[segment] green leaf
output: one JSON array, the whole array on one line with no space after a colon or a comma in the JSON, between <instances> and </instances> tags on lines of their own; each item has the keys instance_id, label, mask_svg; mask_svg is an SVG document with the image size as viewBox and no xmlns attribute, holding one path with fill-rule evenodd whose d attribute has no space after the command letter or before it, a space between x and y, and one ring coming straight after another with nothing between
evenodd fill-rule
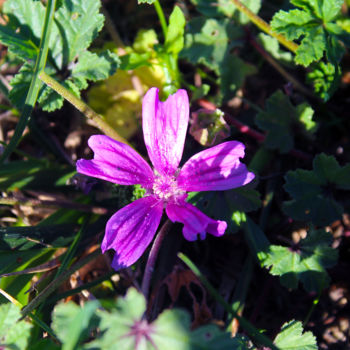
<instances>
[{"instance_id":1,"label":"green leaf","mask_svg":"<svg viewBox=\"0 0 350 350\"><path fill-rule=\"evenodd\" d=\"M216 1L208 0L190 0L196 6L198 11L204 15L208 17L229 17L234 19L237 23L242 24L247 24L249 21L248 17L238 10L237 8L231 0L220 0ZM261 0L244 0L244 5L250 9L254 14L257 14L261 6Z\"/></svg>"},{"instance_id":2,"label":"green leaf","mask_svg":"<svg viewBox=\"0 0 350 350\"><path fill-rule=\"evenodd\" d=\"M266 257L262 262L265 267L270 267L270 274L280 276L280 280L282 284L289 288L297 288L299 280L303 284L305 289L310 292L313 291L318 292L327 286L329 281L328 275L325 269L334 266L337 261L337 250L330 247L332 240L332 235L324 230L310 230L306 238L301 240L298 244L292 247L286 247L274 245L270 246Z\"/></svg>"},{"instance_id":3,"label":"green leaf","mask_svg":"<svg viewBox=\"0 0 350 350\"><path fill-rule=\"evenodd\" d=\"M339 189L348 190L350 187L349 181L350 175L350 163L341 168L333 156L328 156L324 154L318 154L313 161L313 171L298 169L294 171L289 171L285 177L286 183L284 186L285 190L294 198L290 201L284 202L283 207L284 212L296 220L310 221L316 225L323 226L327 225L340 218L343 212L343 208L334 198L334 190Z\"/></svg>"},{"instance_id":4,"label":"green leaf","mask_svg":"<svg viewBox=\"0 0 350 350\"><path fill-rule=\"evenodd\" d=\"M35 60L39 50L39 45L45 14L45 9L41 3L41 2L14 0L7 0L3 6L3 12L8 16L9 20L6 26L0 26L0 40L4 45L8 46L11 52L24 61L31 60Z\"/></svg>"},{"instance_id":5,"label":"green leaf","mask_svg":"<svg viewBox=\"0 0 350 350\"><path fill-rule=\"evenodd\" d=\"M219 74L219 69L229 50L240 44L239 40L242 36L242 29L235 26L232 22L227 19L219 20L211 19L207 19L203 17L198 17L188 22L185 38L185 46L180 55L194 64L202 63L215 71Z\"/></svg>"},{"instance_id":6,"label":"green leaf","mask_svg":"<svg viewBox=\"0 0 350 350\"><path fill-rule=\"evenodd\" d=\"M141 4L146 3L151 5L152 4L157 0L138 0L138 4Z\"/></svg>"},{"instance_id":7,"label":"green leaf","mask_svg":"<svg viewBox=\"0 0 350 350\"><path fill-rule=\"evenodd\" d=\"M258 38L260 42L263 46L265 50L271 54L274 58L284 63L288 64L292 62L293 58L291 53L283 50L280 47L280 45L277 39L266 34L262 33L258 34Z\"/></svg>"},{"instance_id":8,"label":"green leaf","mask_svg":"<svg viewBox=\"0 0 350 350\"><path fill-rule=\"evenodd\" d=\"M0 342L1 346L7 349L22 350L28 349L27 348L30 335L31 324L23 320L19 321L21 317L20 308L10 303L0 305Z\"/></svg>"},{"instance_id":9,"label":"green leaf","mask_svg":"<svg viewBox=\"0 0 350 350\"><path fill-rule=\"evenodd\" d=\"M277 336L274 341L275 345L281 350L316 350L318 349L315 336L311 332L307 332L303 333L303 328L302 323L298 321L293 320L288 322L283 325L281 331Z\"/></svg>"},{"instance_id":10,"label":"green leaf","mask_svg":"<svg viewBox=\"0 0 350 350\"><path fill-rule=\"evenodd\" d=\"M300 39L300 45L296 51L295 62L308 67L312 62L321 60L325 52L328 59L332 64L336 65L344 53L343 43L344 30L334 22L340 11L343 0L291 0L293 4L301 9L293 9L287 12L282 10L276 13L271 22L272 29L278 33L285 35L287 39L291 40Z\"/></svg>"},{"instance_id":11,"label":"green leaf","mask_svg":"<svg viewBox=\"0 0 350 350\"><path fill-rule=\"evenodd\" d=\"M222 94L223 101L227 101L234 96L234 94L243 84L247 75L251 75L256 73L257 69L252 65L245 62L237 56L231 55L227 55L224 60L220 66L219 72L220 76L219 81Z\"/></svg>"},{"instance_id":12,"label":"green leaf","mask_svg":"<svg viewBox=\"0 0 350 350\"><path fill-rule=\"evenodd\" d=\"M92 0L64 0L62 5L58 10L55 15L58 27L61 33L61 40L65 43L63 53L63 64L64 66L73 61L76 56L81 54L84 50L88 48L99 32L102 28L104 20L103 14L98 13L101 5L100 1Z\"/></svg>"},{"instance_id":13,"label":"green leaf","mask_svg":"<svg viewBox=\"0 0 350 350\"><path fill-rule=\"evenodd\" d=\"M246 217L245 213L256 210L261 206L261 200L258 192L246 186L226 191L195 192L189 193L187 200L212 218L223 220L227 222L228 226L228 232L233 233L237 232L240 228L242 224L246 221Z\"/></svg>"},{"instance_id":14,"label":"green leaf","mask_svg":"<svg viewBox=\"0 0 350 350\"><path fill-rule=\"evenodd\" d=\"M278 149L281 153L285 153L291 150L294 146L294 130L296 126L304 130L302 131L314 132L316 129L316 124L312 120L313 111L311 107L305 103L295 107L291 103L288 97L279 90L267 99L266 104L265 111L258 113L255 120L256 124L263 130L268 131L264 142L267 148L272 149Z\"/></svg>"},{"instance_id":15,"label":"green leaf","mask_svg":"<svg viewBox=\"0 0 350 350\"><path fill-rule=\"evenodd\" d=\"M85 345L83 349L120 350L139 350L143 349L152 350L160 349L175 350L247 350L244 341L240 338L236 338L232 339L229 333L220 331L218 327L212 325L201 327L192 332L190 329L190 318L187 312L174 309L165 311L151 324L141 318L147 306L144 297L134 289L129 289L125 297L117 300L115 308L110 312L102 311L98 311L98 317L100 318L99 329L102 331L99 338Z\"/></svg>"},{"instance_id":16,"label":"green leaf","mask_svg":"<svg viewBox=\"0 0 350 350\"><path fill-rule=\"evenodd\" d=\"M184 43L184 30L186 22L184 15L180 7L176 6L175 5L174 9L169 18L169 23L164 45L166 52L171 53L176 55L183 49Z\"/></svg>"},{"instance_id":17,"label":"green leaf","mask_svg":"<svg viewBox=\"0 0 350 350\"><path fill-rule=\"evenodd\" d=\"M52 327L56 334L63 344L62 350L73 350L77 348L81 341L86 339L89 335L92 328L97 325L97 320L94 316L95 312L99 305L99 301L90 301L82 308L72 302L66 303L62 303L54 308L52 320Z\"/></svg>"},{"instance_id":18,"label":"green leaf","mask_svg":"<svg viewBox=\"0 0 350 350\"><path fill-rule=\"evenodd\" d=\"M242 35L242 29L234 25L227 19L218 20L212 19L207 19L203 17L199 17L190 21L187 26L187 30L185 38L185 47L181 52L181 56L187 59L196 66L199 63L203 64L214 71L218 76L222 97L225 101L234 96L235 91L241 87L247 74L252 74L256 72L255 68L251 65L246 63L236 56L229 54L232 49L240 45L240 39Z\"/></svg>"},{"instance_id":19,"label":"green leaf","mask_svg":"<svg viewBox=\"0 0 350 350\"><path fill-rule=\"evenodd\" d=\"M72 78L79 77L88 80L95 81L102 80L107 78L115 73L119 63L119 59L117 55L110 52L111 51L106 50L97 54L87 51L83 52L79 57L78 61L72 71Z\"/></svg>"},{"instance_id":20,"label":"green leaf","mask_svg":"<svg viewBox=\"0 0 350 350\"><path fill-rule=\"evenodd\" d=\"M107 51L96 54L86 51L88 47L101 29L103 24L104 16L99 13L100 1L90 0L63 0L56 12L50 38L48 60L45 71L57 80L72 93L80 98L80 90L87 88L87 81L95 81L104 79L115 73L119 60L117 56ZM8 32L12 30L12 36L24 36L17 39L26 44L24 48L20 47L14 47L14 53L25 61L34 60L38 52L38 46L40 39L45 9L40 1L28 0L7 0L6 5L6 13L11 19L10 24L4 29ZM13 88L10 93L11 102L18 108L23 108L26 96L34 69L33 64L29 61L23 66L18 75L15 76L11 82ZM52 111L62 107L64 101L62 97L47 86L43 86L39 94L38 101L44 111ZM65 79L62 79L62 71L67 71ZM29 52L28 46L34 48ZM2 31L0 27L0 41ZM73 64L74 59L78 62Z\"/></svg>"}]
</instances>

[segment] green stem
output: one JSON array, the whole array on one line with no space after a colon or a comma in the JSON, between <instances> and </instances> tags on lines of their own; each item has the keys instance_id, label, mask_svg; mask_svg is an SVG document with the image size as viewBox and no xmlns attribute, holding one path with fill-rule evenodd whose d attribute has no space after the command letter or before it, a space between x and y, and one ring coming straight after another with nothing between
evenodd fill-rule
<instances>
[{"instance_id":1,"label":"green stem","mask_svg":"<svg viewBox=\"0 0 350 350\"><path fill-rule=\"evenodd\" d=\"M298 48L297 44L285 38L284 36L273 31L269 24L262 19L258 16L256 15L249 9L238 0L231 0L237 8L240 11L246 15L256 26L269 35L275 38L283 45L288 49L294 53L295 53Z\"/></svg>"},{"instance_id":2,"label":"green stem","mask_svg":"<svg viewBox=\"0 0 350 350\"><path fill-rule=\"evenodd\" d=\"M76 271L101 254L101 250L99 248L94 251L80 260L75 263L71 268L64 272L50 283L43 291L22 309L22 315L23 317L27 315L33 311L37 307L52 293L67 279Z\"/></svg>"},{"instance_id":3,"label":"green stem","mask_svg":"<svg viewBox=\"0 0 350 350\"><path fill-rule=\"evenodd\" d=\"M107 135L118 141L128 144L128 142L124 138L120 136L117 132L102 116L98 114L91 108L67 89L60 84L54 79L43 71L39 74L39 78L47 85L54 90L72 104L89 119L103 132Z\"/></svg>"},{"instance_id":4,"label":"green stem","mask_svg":"<svg viewBox=\"0 0 350 350\"><path fill-rule=\"evenodd\" d=\"M16 147L19 142L24 130L27 125L37 100L40 88L43 85L39 79L39 72L43 70L45 67L48 54L50 34L53 21L54 13L56 4L56 0L49 0L47 4L43 28L38 54L34 68L33 74L20 119L17 125L13 136L10 142L6 148L0 159L0 163L2 163L6 160Z\"/></svg>"},{"instance_id":5,"label":"green stem","mask_svg":"<svg viewBox=\"0 0 350 350\"><path fill-rule=\"evenodd\" d=\"M179 253L178 256L191 270L200 280L210 293L216 301L220 303L227 312L237 319L244 330L248 333L250 337L254 339L259 343L270 348L272 350L279 350L268 337L263 334L259 332L259 330L252 325L249 321L242 317L238 315L236 311L233 306L226 302L226 301L216 290L206 278L188 257L182 253Z\"/></svg>"},{"instance_id":6,"label":"green stem","mask_svg":"<svg viewBox=\"0 0 350 350\"><path fill-rule=\"evenodd\" d=\"M157 0L154 2L154 6L157 13L158 17L160 21L161 27L163 32L164 38L166 38L167 32L167 24L165 16L159 1Z\"/></svg>"}]
</instances>

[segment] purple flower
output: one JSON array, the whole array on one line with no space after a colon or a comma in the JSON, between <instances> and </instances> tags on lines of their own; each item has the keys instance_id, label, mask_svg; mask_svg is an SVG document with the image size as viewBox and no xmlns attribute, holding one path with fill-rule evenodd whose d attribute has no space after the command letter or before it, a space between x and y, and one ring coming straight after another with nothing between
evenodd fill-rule
<instances>
[{"instance_id":1,"label":"purple flower","mask_svg":"<svg viewBox=\"0 0 350 350\"><path fill-rule=\"evenodd\" d=\"M188 241L196 240L198 233L203 240L208 232L215 236L223 235L227 226L226 222L211 219L194 206L186 201L188 191L212 191L232 189L249 183L255 177L238 158L244 157L244 145L236 141L228 141L198 153L189 159L180 170L178 167L182 156L189 116L189 102L186 90L179 90L164 102L159 101L157 88L151 88L144 97L142 110L144 139L154 171L137 152L127 145L103 135L92 135L87 143L94 152L94 160L77 160L77 172L122 185L130 185L139 184L146 189L146 196L131 203L118 211L109 219L101 248L103 252L109 249L114 249L116 253L113 260L112 267L117 270L129 266L138 260L152 240L159 225L164 208L171 222L184 223L183 234Z\"/></svg>"}]
</instances>

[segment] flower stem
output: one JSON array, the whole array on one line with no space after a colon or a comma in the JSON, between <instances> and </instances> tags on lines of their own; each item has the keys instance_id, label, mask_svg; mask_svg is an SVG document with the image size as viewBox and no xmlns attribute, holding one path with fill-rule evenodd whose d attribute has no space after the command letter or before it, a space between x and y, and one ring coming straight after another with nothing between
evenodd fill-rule
<instances>
[{"instance_id":1,"label":"flower stem","mask_svg":"<svg viewBox=\"0 0 350 350\"><path fill-rule=\"evenodd\" d=\"M141 288L142 292L146 299L146 301L148 297L151 278L153 273L155 264L158 254L160 247L165 236L168 232L172 224L172 223L168 218L167 220L163 225L160 230L153 243L146 265Z\"/></svg>"},{"instance_id":2,"label":"flower stem","mask_svg":"<svg viewBox=\"0 0 350 350\"><path fill-rule=\"evenodd\" d=\"M128 144L126 140L118 134L116 130L106 121L104 119L101 115L97 114L94 110L73 94L67 89L50 76L43 71L39 75L39 77L43 82L62 96L72 104L89 119L103 132L107 135L118 141Z\"/></svg>"},{"instance_id":3,"label":"flower stem","mask_svg":"<svg viewBox=\"0 0 350 350\"><path fill-rule=\"evenodd\" d=\"M275 38L283 45L288 49L294 53L295 53L299 46L295 43L294 42L289 40L284 36L273 31L269 24L263 20L263 19L256 15L249 9L238 0L231 0L237 8L240 11L246 15L256 26L269 35Z\"/></svg>"},{"instance_id":4,"label":"flower stem","mask_svg":"<svg viewBox=\"0 0 350 350\"><path fill-rule=\"evenodd\" d=\"M154 6L158 16L162 29L164 37L165 38L166 38L167 32L167 24L165 16L159 1L157 0L154 2Z\"/></svg>"}]
</instances>

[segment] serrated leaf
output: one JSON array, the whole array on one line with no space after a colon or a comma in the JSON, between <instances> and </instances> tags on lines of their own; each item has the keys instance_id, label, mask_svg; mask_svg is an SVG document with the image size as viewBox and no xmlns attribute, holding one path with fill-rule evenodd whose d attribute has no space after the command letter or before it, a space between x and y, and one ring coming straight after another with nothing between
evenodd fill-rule
<instances>
[{"instance_id":1,"label":"serrated leaf","mask_svg":"<svg viewBox=\"0 0 350 350\"><path fill-rule=\"evenodd\" d=\"M0 41L5 45L9 46L10 51L20 58L25 61L30 60L35 60L39 49L39 45L45 14L45 10L43 6L40 2L13 0L9 0L4 3L3 10L8 17L9 20L6 26L0 26Z\"/></svg>"},{"instance_id":2,"label":"serrated leaf","mask_svg":"<svg viewBox=\"0 0 350 350\"><path fill-rule=\"evenodd\" d=\"M212 325L201 327L192 332L190 329L190 318L188 313L184 311L175 309L164 311L152 324L142 319L146 306L144 297L134 289L129 289L125 298L119 298L116 303L116 306L111 313L104 311L99 311L98 315L101 320L99 326L102 332L99 338L85 345L83 349L120 350L139 350L143 349L152 350L160 349L175 350L246 350L242 338L232 339L229 333L220 331L218 327Z\"/></svg>"},{"instance_id":3,"label":"serrated leaf","mask_svg":"<svg viewBox=\"0 0 350 350\"><path fill-rule=\"evenodd\" d=\"M292 105L288 97L279 90L267 99L265 109L265 111L258 113L255 120L256 124L263 130L267 131L266 137L264 141L267 148L274 149L278 149L281 153L285 153L291 150L294 146L294 132L295 126L302 127L306 131L312 132L316 129L316 125L312 120L313 111L311 107L305 103L296 107Z\"/></svg>"},{"instance_id":4,"label":"serrated leaf","mask_svg":"<svg viewBox=\"0 0 350 350\"><path fill-rule=\"evenodd\" d=\"M105 79L114 74L115 73L119 63L119 59L117 55L112 53L108 50L98 53L94 53L87 51L83 52L79 57L78 61L72 71L72 75L73 79L77 77L78 78L82 78L86 80L96 81Z\"/></svg>"},{"instance_id":5,"label":"serrated leaf","mask_svg":"<svg viewBox=\"0 0 350 350\"><path fill-rule=\"evenodd\" d=\"M302 8L302 10L297 9L293 9L287 12L282 10L276 13L271 22L272 29L278 33L285 35L287 39L291 40L300 39L300 45L296 51L295 62L308 67L312 62L321 60L325 52L329 61L333 64L337 64L344 53L344 49L341 43L343 35L342 28L333 22L339 13L344 0L292 0L291 2L296 6Z\"/></svg>"},{"instance_id":6,"label":"serrated leaf","mask_svg":"<svg viewBox=\"0 0 350 350\"><path fill-rule=\"evenodd\" d=\"M48 59L45 71L59 81L62 74L61 70L68 71L71 75L67 74L65 79L61 83L79 98L81 90L87 88L89 79L93 81L104 79L115 72L118 62L117 56L107 51L97 54L85 51L101 29L103 24L104 16L99 13L100 1L92 0L62 0L56 11L53 25L50 37ZM18 40L24 43L24 49L20 53L21 47L15 47L15 54L27 62L11 82L12 88L10 95L10 99L15 106L22 109L33 71L32 63L26 61L35 59L38 49L44 17L45 9L40 1L28 0L7 0L5 8L10 20L9 25L4 28L8 31L13 30L13 36L23 35ZM43 86L37 99L44 111L52 111L63 106L63 98L47 86ZM77 58L77 64L71 64ZM33 47L32 52L27 47ZM73 67L74 72L69 72ZM0 29L0 41L1 39L1 27Z\"/></svg>"},{"instance_id":7,"label":"serrated leaf","mask_svg":"<svg viewBox=\"0 0 350 350\"><path fill-rule=\"evenodd\" d=\"M55 15L56 20L60 31L64 30L64 36L63 33L61 38L65 40L66 44L63 54L63 64L64 66L71 62L78 55L88 48L99 32L102 28L104 20L103 15L99 11L101 5L100 1L92 0L64 0L62 5L58 10Z\"/></svg>"},{"instance_id":8,"label":"serrated leaf","mask_svg":"<svg viewBox=\"0 0 350 350\"><path fill-rule=\"evenodd\" d=\"M299 280L303 284L305 289L310 292L314 291L318 292L328 285L329 279L328 275L325 269L334 266L337 261L337 250L330 247L332 239L331 234L321 230L310 230L306 238L301 240L298 245L291 247L287 247L271 245L267 253L267 257L263 261L263 265L270 268L270 274L280 276L281 283L287 287L295 289L298 285Z\"/></svg>"},{"instance_id":9,"label":"serrated leaf","mask_svg":"<svg viewBox=\"0 0 350 350\"><path fill-rule=\"evenodd\" d=\"M21 317L20 308L10 303L0 305L0 343L2 347L10 349L23 350L27 349L28 342L30 337L31 324L23 320L19 321Z\"/></svg>"},{"instance_id":10,"label":"serrated leaf","mask_svg":"<svg viewBox=\"0 0 350 350\"><path fill-rule=\"evenodd\" d=\"M313 171L298 169L294 171L289 171L285 177L286 183L283 187L294 199L283 203L283 208L284 212L296 220L310 221L316 225L323 226L327 225L340 218L343 212L343 208L334 198L334 188L342 189L346 190L350 188L349 180L350 176L350 163L341 168L333 156L328 156L324 154L320 154L315 157L313 164Z\"/></svg>"},{"instance_id":11,"label":"serrated leaf","mask_svg":"<svg viewBox=\"0 0 350 350\"><path fill-rule=\"evenodd\" d=\"M261 200L258 192L247 187L242 187L226 191L195 192L189 193L187 200L196 206L210 217L226 221L228 225L228 232L233 233L237 232L246 220L245 212L248 212L256 210L261 206Z\"/></svg>"},{"instance_id":12,"label":"serrated leaf","mask_svg":"<svg viewBox=\"0 0 350 350\"><path fill-rule=\"evenodd\" d=\"M184 45L184 29L186 22L184 15L181 9L177 6L175 6L174 9L169 18L169 23L164 45L166 52L171 53L177 55L182 49Z\"/></svg>"},{"instance_id":13,"label":"serrated leaf","mask_svg":"<svg viewBox=\"0 0 350 350\"><path fill-rule=\"evenodd\" d=\"M277 336L274 341L275 345L281 350L316 350L318 349L315 336L311 332L307 332L303 333L303 327L301 322L293 320L288 322L283 325L281 331Z\"/></svg>"}]
</instances>

